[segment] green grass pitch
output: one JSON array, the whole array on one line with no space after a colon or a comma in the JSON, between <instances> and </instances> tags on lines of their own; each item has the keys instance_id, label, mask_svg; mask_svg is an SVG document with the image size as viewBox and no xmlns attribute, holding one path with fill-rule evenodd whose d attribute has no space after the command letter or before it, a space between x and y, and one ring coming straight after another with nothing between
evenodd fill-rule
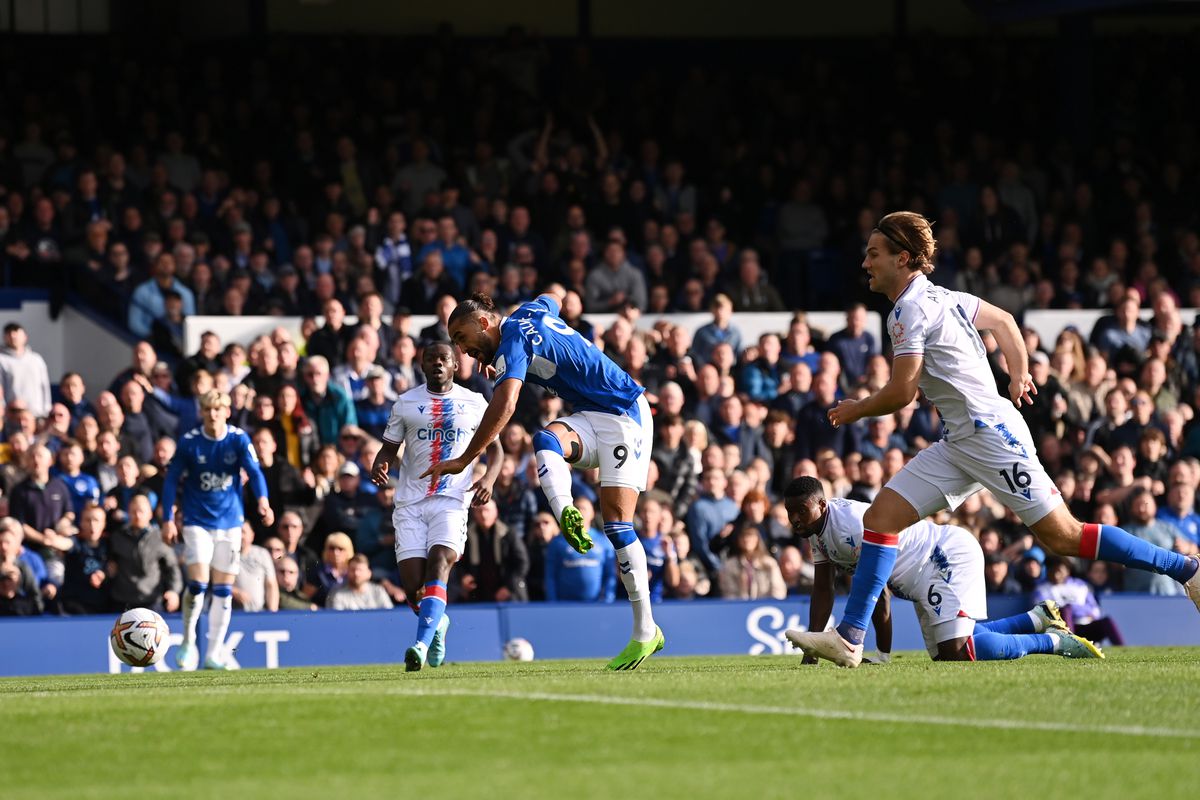
<instances>
[{"instance_id":1,"label":"green grass pitch","mask_svg":"<svg viewBox=\"0 0 1200 800\"><path fill-rule=\"evenodd\" d=\"M1014 663L936 664L915 653L854 671L806 667L791 657L653 658L635 673L608 673L599 661L457 664L407 675L400 666L7 679L0 682L0 798L423 798L829 798L1173 798L1193 795L1200 770L1200 649L1131 649L1114 651L1104 663L1033 657Z\"/></svg>"}]
</instances>

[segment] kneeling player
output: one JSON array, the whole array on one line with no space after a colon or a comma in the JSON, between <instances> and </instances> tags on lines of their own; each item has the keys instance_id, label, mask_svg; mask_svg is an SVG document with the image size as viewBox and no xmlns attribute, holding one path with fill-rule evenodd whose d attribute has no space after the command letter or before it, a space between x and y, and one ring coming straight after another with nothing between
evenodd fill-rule
<instances>
[{"instance_id":1,"label":"kneeling player","mask_svg":"<svg viewBox=\"0 0 1200 800\"><path fill-rule=\"evenodd\" d=\"M447 583L452 566L463 553L469 505L488 502L502 462L502 451L498 439L489 444L487 473L473 484L472 470L421 479L422 472L434 465L459 456L479 426L488 403L481 395L452 382L459 366L454 347L444 342L425 346L420 364L427 382L404 393L394 403L380 450L372 465L371 480L378 486L387 485L390 466L404 443L393 515L396 554L402 586L418 618L417 640L405 653L406 670L415 672L424 666L439 667L445 658Z\"/></svg>"},{"instance_id":2,"label":"kneeling player","mask_svg":"<svg viewBox=\"0 0 1200 800\"><path fill-rule=\"evenodd\" d=\"M223 646L231 615L233 583L239 571L244 516L241 471L246 470L264 526L269 527L274 523L266 483L250 438L242 429L227 425L231 404L230 396L213 389L199 399L203 426L186 433L167 469L162 498L163 521L162 535L165 542L173 545L178 535L173 517L177 486L183 477L182 510L187 586L182 599L183 641L174 655L179 669L195 670L200 659L196 643L198 622L211 581L211 603L209 611L208 644L204 665L206 669L227 669Z\"/></svg>"},{"instance_id":3,"label":"kneeling player","mask_svg":"<svg viewBox=\"0 0 1200 800\"><path fill-rule=\"evenodd\" d=\"M936 660L1011 660L1030 654L1055 654L1071 658L1104 658L1100 650L1092 643L1068 630L1054 602L1043 602L1029 612L997 620L985 621L986 613L982 550L969 532L956 526L940 526L924 519L904 532L888 586L895 595L913 601L929 655ZM826 499L820 481L804 476L791 482L785 491L785 503L794 532L813 541L813 559L816 570L808 630L824 631L833 606L833 567L852 573L857 565L863 537L863 516L870 504L850 500ZM882 601L874 618L885 660L890 641L890 610ZM787 631L787 638L798 646L795 636L802 631ZM806 650L806 661L813 663L817 659Z\"/></svg>"}]
</instances>

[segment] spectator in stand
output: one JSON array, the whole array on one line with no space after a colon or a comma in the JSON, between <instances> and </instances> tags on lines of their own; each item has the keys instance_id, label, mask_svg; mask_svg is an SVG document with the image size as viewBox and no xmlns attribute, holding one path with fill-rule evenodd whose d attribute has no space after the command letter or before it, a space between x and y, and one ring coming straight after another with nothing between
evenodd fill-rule
<instances>
[{"instance_id":1,"label":"spectator in stand","mask_svg":"<svg viewBox=\"0 0 1200 800\"><path fill-rule=\"evenodd\" d=\"M291 556L283 555L274 561L274 565L279 594L279 610L317 610L319 607L303 594L302 572L296 561Z\"/></svg>"},{"instance_id":2,"label":"spectator in stand","mask_svg":"<svg viewBox=\"0 0 1200 800\"><path fill-rule=\"evenodd\" d=\"M10 322L4 326L4 347L0 348L0 397L5 403L18 399L23 401L28 409L38 418L46 417L51 407L50 383L47 367L43 357L28 347L28 336L23 326L15 322Z\"/></svg>"},{"instance_id":3,"label":"spectator in stand","mask_svg":"<svg viewBox=\"0 0 1200 800\"><path fill-rule=\"evenodd\" d=\"M1023 588L1010 573L1010 566L1008 560L997 554L985 555L985 583L987 594L992 595L1019 595L1024 593Z\"/></svg>"},{"instance_id":4,"label":"spectator in stand","mask_svg":"<svg viewBox=\"0 0 1200 800\"><path fill-rule=\"evenodd\" d=\"M641 310L647 307L647 290L644 275L627 261L625 246L618 240L610 239L605 245L601 261L588 273L585 283L584 305L588 313L616 312L628 303Z\"/></svg>"},{"instance_id":5,"label":"spectator in stand","mask_svg":"<svg viewBox=\"0 0 1200 800\"><path fill-rule=\"evenodd\" d=\"M371 580L372 573L369 561L365 555L357 554L350 559L345 582L331 589L325 607L333 610L350 611L378 609L390 609L394 604L388 594L380 584Z\"/></svg>"},{"instance_id":6,"label":"spectator in stand","mask_svg":"<svg viewBox=\"0 0 1200 800\"><path fill-rule=\"evenodd\" d=\"M446 273L441 253L438 249L431 249L421 258L419 270L405 282L401 295L403 302L413 313L422 315L435 313L438 301L445 296L457 297L461 292L452 278Z\"/></svg>"},{"instance_id":7,"label":"spectator in stand","mask_svg":"<svg viewBox=\"0 0 1200 800\"><path fill-rule=\"evenodd\" d=\"M1155 518L1157 507L1153 496L1149 490L1137 488L1130 498L1128 520L1121 526L1132 535L1164 548L1180 550L1185 545L1174 526ZM1125 591L1142 592L1159 595L1177 595L1183 593L1181 586L1171 578L1142 570L1127 568L1125 572Z\"/></svg>"},{"instance_id":8,"label":"spectator in stand","mask_svg":"<svg viewBox=\"0 0 1200 800\"><path fill-rule=\"evenodd\" d=\"M307 343L307 353L310 359L314 356L320 356L326 359L331 368L342 364L345 358L347 346L354 336L356 330L345 324L346 309L338 299L329 299L324 304L322 309L326 323L309 337Z\"/></svg>"},{"instance_id":9,"label":"spectator in stand","mask_svg":"<svg viewBox=\"0 0 1200 800\"><path fill-rule=\"evenodd\" d=\"M879 346L873 334L866 330L867 316L866 306L861 303L855 303L848 308L845 315L846 327L830 336L826 345L826 351L834 353L849 384L854 386L866 375L868 361L879 352Z\"/></svg>"},{"instance_id":10,"label":"spectator in stand","mask_svg":"<svg viewBox=\"0 0 1200 800\"><path fill-rule=\"evenodd\" d=\"M787 589L778 563L766 550L758 527L751 522L745 522L734 534L735 541L732 550L721 562L719 577L721 597L736 599L751 599L770 598L781 600L787 596Z\"/></svg>"},{"instance_id":11,"label":"spectator in stand","mask_svg":"<svg viewBox=\"0 0 1200 800\"><path fill-rule=\"evenodd\" d=\"M752 399L766 403L774 401L778 395L783 375L783 365L780 359L781 353L781 343L778 335L773 333L764 333L758 339L758 357L744 366L741 373L742 390Z\"/></svg>"},{"instance_id":12,"label":"spectator in stand","mask_svg":"<svg viewBox=\"0 0 1200 800\"><path fill-rule=\"evenodd\" d=\"M506 525L501 521L495 501L490 501L472 508L464 556L456 565L451 578L461 602L524 602L528 600L526 581L529 565L528 551L522 539L512 534Z\"/></svg>"},{"instance_id":13,"label":"spectator in stand","mask_svg":"<svg viewBox=\"0 0 1200 800\"><path fill-rule=\"evenodd\" d=\"M1070 629L1094 642L1099 643L1107 640L1115 646L1123 646L1125 642L1116 622L1110 617L1104 616L1090 585L1085 581L1073 576L1069 561L1056 555L1046 559L1046 582L1039 585L1032 598L1032 602L1039 603L1049 600L1057 604L1064 619Z\"/></svg>"},{"instance_id":14,"label":"spectator in stand","mask_svg":"<svg viewBox=\"0 0 1200 800\"><path fill-rule=\"evenodd\" d=\"M66 485L71 501L71 508L75 518L78 519L85 505L89 503L99 503L101 499L99 483L94 477L82 471L84 456L83 449L77 441L67 439L59 449L58 468L51 473Z\"/></svg>"},{"instance_id":15,"label":"spectator in stand","mask_svg":"<svg viewBox=\"0 0 1200 800\"><path fill-rule=\"evenodd\" d=\"M354 554L351 537L340 531L329 534L323 543L321 560L311 566L306 573L302 593L318 607L325 607L330 593L333 589L345 582L349 569L349 563Z\"/></svg>"},{"instance_id":16,"label":"spectator in stand","mask_svg":"<svg viewBox=\"0 0 1200 800\"><path fill-rule=\"evenodd\" d=\"M64 553L64 577L60 599L62 611L67 614L98 614L108 612L110 605L108 590L109 539L106 535L106 517L103 507L91 502L80 511L77 535L71 539L71 549Z\"/></svg>"},{"instance_id":17,"label":"spectator in stand","mask_svg":"<svg viewBox=\"0 0 1200 800\"><path fill-rule=\"evenodd\" d=\"M276 441L270 428L263 427L252 433L252 440L266 484L272 508L277 510L305 508L316 503L315 489L305 481L301 471L285 460L278 459ZM266 539L271 533L271 528L264 526L259 515L250 515L248 523L251 527L258 542ZM246 507L253 507L252 493L248 483L245 488Z\"/></svg>"},{"instance_id":18,"label":"spectator in stand","mask_svg":"<svg viewBox=\"0 0 1200 800\"><path fill-rule=\"evenodd\" d=\"M786 310L784 304L776 289L765 281L757 251L750 249L743 249L739 255L738 275L737 281L730 284L727 291L737 312L778 312Z\"/></svg>"},{"instance_id":19,"label":"spectator in stand","mask_svg":"<svg viewBox=\"0 0 1200 800\"><path fill-rule=\"evenodd\" d=\"M850 426L832 427L828 422L828 412L837 402L837 377L829 372L822 372L813 379L813 398L801 411L796 421L796 445L797 455L801 458L812 459L821 450L829 449L839 456L846 455L852 444Z\"/></svg>"},{"instance_id":20,"label":"spectator in stand","mask_svg":"<svg viewBox=\"0 0 1200 800\"><path fill-rule=\"evenodd\" d=\"M189 288L175 276L176 264L173 254L162 252L154 259L151 279L138 286L134 291L130 300L128 315L128 327L135 335L142 338L150 338L154 321L165 318L167 292L172 291L180 296L182 303L182 315L190 316L196 313L194 296Z\"/></svg>"},{"instance_id":21,"label":"spectator in stand","mask_svg":"<svg viewBox=\"0 0 1200 800\"><path fill-rule=\"evenodd\" d=\"M471 273L476 269L470 250L462 244L458 226L453 215L445 214L437 218L437 238L432 242L421 249L417 257L422 263L429 253L436 251L440 254L445 273L455 283L455 295L462 295L467 287Z\"/></svg>"},{"instance_id":22,"label":"spectator in stand","mask_svg":"<svg viewBox=\"0 0 1200 800\"><path fill-rule=\"evenodd\" d=\"M1179 537L1185 540L1193 546L1200 546L1200 518L1195 509L1196 489L1189 483L1177 481L1170 484L1166 497L1166 503L1156 511L1158 519L1169 524L1175 528Z\"/></svg>"},{"instance_id":23,"label":"spectator in stand","mask_svg":"<svg viewBox=\"0 0 1200 800\"><path fill-rule=\"evenodd\" d=\"M305 414L312 424L322 445L336 443L343 427L347 425L357 425L357 418L353 404L348 395L341 389L331 384L329 362L325 357L318 355L308 357L302 372L305 384L301 397Z\"/></svg>"},{"instance_id":24,"label":"spectator in stand","mask_svg":"<svg viewBox=\"0 0 1200 800\"><path fill-rule=\"evenodd\" d=\"M71 498L69 490L61 480L50 475L52 456L45 446L35 445L29 449L26 458L26 468L28 477L13 488L9 502L9 513L21 524L25 539L32 547L60 549L63 537L73 534Z\"/></svg>"},{"instance_id":25,"label":"spectator in stand","mask_svg":"<svg viewBox=\"0 0 1200 800\"><path fill-rule=\"evenodd\" d=\"M1091 344L1101 351L1105 356L1110 358L1124 348L1128 348L1136 353L1144 353L1149 344L1151 333L1150 326L1139 319L1138 314L1141 298L1137 291L1132 289L1123 293L1116 305L1112 315L1104 317L1097 321L1091 335Z\"/></svg>"},{"instance_id":26,"label":"spectator in stand","mask_svg":"<svg viewBox=\"0 0 1200 800\"><path fill-rule=\"evenodd\" d=\"M701 364L709 363L714 349L720 344L729 344L735 354L740 353L742 337L737 327L732 324L733 304L727 295L719 294L714 297L710 307L714 321L698 328L694 335L692 354L694 359Z\"/></svg>"},{"instance_id":27,"label":"spectator in stand","mask_svg":"<svg viewBox=\"0 0 1200 800\"><path fill-rule=\"evenodd\" d=\"M689 535L691 550L700 560L709 572L715 575L720 567L719 561L710 547L710 541L719 536L728 536L733 530L733 524L739 514L738 504L727 495L728 481L724 471L716 468L708 468L701 474L699 495L688 510L686 517L686 528Z\"/></svg>"},{"instance_id":28,"label":"spectator in stand","mask_svg":"<svg viewBox=\"0 0 1200 800\"><path fill-rule=\"evenodd\" d=\"M129 523L110 534L109 545L110 564L109 573L111 598L116 607L123 610L138 607L144 607L166 613L178 611L183 582L178 560L173 550L164 543L157 525L153 523L151 506L147 497L138 495L130 502Z\"/></svg>"},{"instance_id":29,"label":"spectator in stand","mask_svg":"<svg viewBox=\"0 0 1200 800\"><path fill-rule=\"evenodd\" d=\"M616 551L604 535L593 527L594 512L591 502L580 497L575 504L583 516L583 524L596 546L582 555L569 545L560 532L551 540L545 551L544 578L543 584L545 599L549 601L594 602L613 603L616 596L617 574Z\"/></svg>"}]
</instances>

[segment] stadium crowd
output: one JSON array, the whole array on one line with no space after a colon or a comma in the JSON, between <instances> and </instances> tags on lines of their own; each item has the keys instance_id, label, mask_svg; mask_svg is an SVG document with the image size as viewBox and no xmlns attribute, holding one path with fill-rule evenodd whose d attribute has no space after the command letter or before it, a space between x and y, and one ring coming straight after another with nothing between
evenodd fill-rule
<instances>
[{"instance_id":1,"label":"stadium crowd","mask_svg":"<svg viewBox=\"0 0 1200 800\"><path fill-rule=\"evenodd\" d=\"M137 604L175 610L181 581L177 562L154 530L162 477L178 436L198 423L195 395L215 386L233 394L234 422L253 435L279 519L273 530L248 523L236 599L242 608L378 608L402 601L391 550L391 492L366 480L394 396L421 382L421 344L446 337L445 321L459 298L479 290L512 307L555 282L568 292L562 316L644 385L657 415L651 483L637 510L656 593L668 598L777 597L806 592L812 573L808 543L792 537L779 495L793 475L819 475L831 495L870 500L905 461L941 434L936 411L920 401L896 415L834 430L825 413L839 399L873 391L889 379L888 347L866 330L867 308L887 311L886 299L868 293L858 268L865 239L883 212L908 207L937 220L936 282L979 295L1020 317L1029 309L1109 309L1093 330L1066 329L1052 342L1027 334L1038 398L1025 412L1043 460L1076 514L1191 553L1200 541L1195 502L1200 479L1200 331L1182 323L1179 306L1200 306L1200 245L1192 74L1175 66L1187 55L1173 44L1141 41L1095 65L1109 89L1089 145L1048 128L1061 99L1038 89L1053 43L957 43L890 54L897 67L881 79L856 52L772 50L700 65L669 49L612 64L587 46L550 45L515 29L497 43L463 42L448 32L409 44L402 69L381 40L321 40L166 49L153 59L114 46L24 53L0 87L0 106L16 111L0 125L0 271L6 286L52 286L56 305L70 294L119 321L138 339L130 365L106 386L85 386L79 375L50 376L19 326L7 326L0 364L5 405L0 480L8 515L0 523L0 611L81 613ZM613 600L620 589L598 522L588 556L566 547L537 487L529 435L564 411L560 400L526 385L516 421L503 432L505 463L492 501L474 510L451 601ZM1178 591L1172 580L1048 558L1014 518L982 492L949 516L980 538L990 592L1031 593L1080 579L1082 593ZM182 319L192 314L303 316L300 338L283 328L245 343L205 333L198 353L184 348ZM800 311L782 329L747 341L739 332L739 312L846 308L844 328L818 331ZM710 312L712 321L695 330L667 319L646 326L642 313ZM459 381L487 396L491 388L463 355ZM595 477L577 472L578 507L591 514ZM866 95L889 100L868 123L855 104ZM415 331L412 315L435 314L439 322ZM585 315L616 313L604 330ZM1006 367L989 340L996 376Z\"/></svg>"}]
</instances>

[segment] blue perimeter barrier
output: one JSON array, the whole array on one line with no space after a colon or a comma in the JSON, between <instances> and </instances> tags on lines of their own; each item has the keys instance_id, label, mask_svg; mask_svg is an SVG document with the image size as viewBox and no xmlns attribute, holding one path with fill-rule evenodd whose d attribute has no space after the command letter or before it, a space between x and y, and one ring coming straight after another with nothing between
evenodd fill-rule
<instances>
[{"instance_id":1,"label":"blue perimeter barrier","mask_svg":"<svg viewBox=\"0 0 1200 800\"><path fill-rule=\"evenodd\" d=\"M240 668L264 668L399 663L415 632L415 616L405 607L389 611L234 613L228 641ZM449 608L453 622L448 639L450 661L501 660L504 642L517 636L532 642L537 658L609 658L628 641L631 617L626 604L459 605ZM794 652L783 636L785 629L805 627L810 610L807 596L778 601L720 601L668 602L657 605L654 616L668 637L664 655L779 654ZM115 616L15 618L0 621L0 676L130 671L112 653L107 640ZM1200 618L1187 598L1118 595L1104 597L1104 611L1116 620L1130 645L1200 645ZM894 602L894 650L921 650L925 646L909 602ZM998 618L1029 609L1022 598L996 597L990 600L990 615ZM180 616L168 615L173 645L180 641ZM152 669L171 671L171 654ZM834 617L838 616L845 598L838 598Z\"/></svg>"}]
</instances>

